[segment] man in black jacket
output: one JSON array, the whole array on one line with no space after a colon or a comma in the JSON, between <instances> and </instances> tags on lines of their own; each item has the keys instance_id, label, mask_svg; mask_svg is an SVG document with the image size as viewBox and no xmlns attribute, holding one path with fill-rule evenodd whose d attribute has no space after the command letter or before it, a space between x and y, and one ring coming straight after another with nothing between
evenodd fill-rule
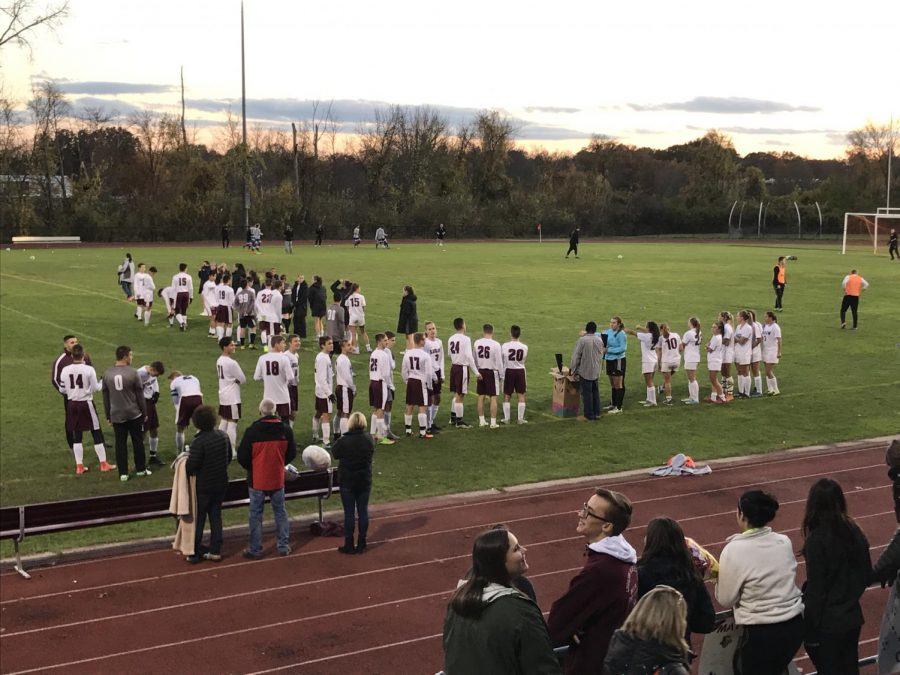
<instances>
[{"instance_id":1,"label":"man in black jacket","mask_svg":"<svg viewBox=\"0 0 900 675\"><path fill-rule=\"evenodd\" d=\"M191 419L198 432L191 443L186 468L188 475L196 476L197 510L195 522L195 540L194 555L186 557L187 563L196 564L204 559L216 562L222 561L221 551L223 540L222 507L228 484L227 466L230 461L232 452L230 440L225 432L215 429L216 414L212 407L204 405L195 409ZM204 527L208 515L210 523L210 543L208 552L202 553L201 547Z\"/></svg>"},{"instance_id":2,"label":"man in black jacket","mask_svg":"<svg viewBox=\"0 0 900 675\"><path fill-rule=\"evenodd\" d=\"M568 258L570 253L574 252L576 260L578 257L578 253L579 235L580 231L577 227L571 232L569 243L569 247L566 254L566 258Z\"/></svg>"},{"instance_id":3,"label":"man in black jacket","mask_svg":"<svg viewBox=\"0 0 900 675\"><path fill-rule=\"evenodd\" d=\"M303 274L299 274L296 280L292 287L291 294L293 297L293 332L303 339L307 338L306 327L306 320L308 305L308 285Z\"/></svg>"}]
</instances>

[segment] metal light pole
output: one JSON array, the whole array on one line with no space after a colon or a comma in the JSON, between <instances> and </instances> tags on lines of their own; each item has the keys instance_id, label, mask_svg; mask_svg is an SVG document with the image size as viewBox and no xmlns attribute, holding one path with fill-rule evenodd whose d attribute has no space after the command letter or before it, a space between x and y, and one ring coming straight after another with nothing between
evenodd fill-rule
<instances>
[{"instance_id":1,"label":"metal light pole","mask_svg":"<svg viewBox=\"0 0 900 675\"><path fill-rule=\"evenodd\" d=\"M244 6L242 0L241 5L241 61L242 83L242 127L243 163L243 199L244 223L245 233L249 226L249 216L250 206L249 189L247 175L247 161L248 157L247 138L246 105L245 53L244 38Z\"/></svg>"}]
</instances>

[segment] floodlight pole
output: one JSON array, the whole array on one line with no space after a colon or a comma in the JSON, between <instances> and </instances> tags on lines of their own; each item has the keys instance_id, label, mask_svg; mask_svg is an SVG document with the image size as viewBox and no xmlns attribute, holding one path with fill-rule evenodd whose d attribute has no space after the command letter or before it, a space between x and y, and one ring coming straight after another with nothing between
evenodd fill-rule
<instances>
[{"instance_id":1,"label":"floodlight pole","mask_svg":"<svg viewBox=\"0 0 900 675\"><path fill-rule=\"evenodd\" d=\"M761 238L762 221L763 215L764 202L761 201L759 207L758 219L758 223L757 238Z\"/></svg>"},{"instance_id":2,"label":"floodlight pole","mask_svg":"<svg viewBox=\"0 0 900 675\"><path fill-rule=\"evenodd\" d=\"M245 232L249 227L249 218L250 204L247 173L247 151L246 94L245 63L244 20L244 6L242 0L241 5L241 63L242 85L242 135L243 155L243 202L244 224Z\"/></svg>"},{"instance_id":3,"label":"floodlight pole","mask_svg":"<svg viewBox=\"0 0 900 675\"><path fill-rule=\"evenodd\" d=\"M891 114L890 123L889 151L887 171L886 202L886 206L889 213L890 205L891 181L892 165L893 135L893 117Z\"/></svg>"},{"instance_id":4,"label":"floodlight pole","mask_svg":"<svg viewBox=\"0 0 900 675\"><path fill-rule=\"evenodd\" d=\"M821 209L818 202L816 200L815 204L818 212L819 222L819 228L818 235L821 239L822 232L823 222Z\"/></svg>"},{"instance_id":5,"label":"floodlight pole","mask_svg":"<svg viewBox=\"0 0 900 675\"><path fill-rule=\"evenodd\" d=\"M798 219L798 238L802 240L802 227L801 218L798 205L796 201L794 201L794 204Z\"/></svg>"}]
</instances>

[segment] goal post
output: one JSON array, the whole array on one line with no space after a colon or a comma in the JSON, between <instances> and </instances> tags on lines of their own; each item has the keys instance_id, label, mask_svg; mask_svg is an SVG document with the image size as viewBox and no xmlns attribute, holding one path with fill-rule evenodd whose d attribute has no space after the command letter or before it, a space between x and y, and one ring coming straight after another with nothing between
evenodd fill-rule
<instances>
[{"instance_id":1,"label":"goal post","mask_svg":"<svg viewBox=\"0 0 900 675\"><path fill-rule=\"evenodd\" d=\"M890 229L900 227L900 208L892 207L880 207L873 213L847 212L844 216L844 222L841 254L846 254L848 244L855 244L872 245L873 254L877 255L879 246L883 246L887 239Z\"/></svg>"}]
</instances>

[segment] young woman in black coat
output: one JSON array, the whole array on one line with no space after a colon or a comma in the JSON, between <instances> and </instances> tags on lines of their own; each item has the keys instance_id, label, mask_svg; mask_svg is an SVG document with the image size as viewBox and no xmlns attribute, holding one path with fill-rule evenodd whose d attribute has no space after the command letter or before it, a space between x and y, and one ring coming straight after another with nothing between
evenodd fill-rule
<instances>
[{"instance_id":1,"label":"young woman in black coat","mask_svg":"<svg viewBox=\"0 0 900 675\"><path fill-rule=\"evenodd\" d=\"M840 485L832 479L824 478L817 481L810 489L801 531L804 538L802 553L806 559L807 577L803 590L805 635L804 640L807 652L820 675L850 675L858 673L858 646L861 627L864 621L859 599L868 585L871 566L868 541L858 525L848 516L845 497Z\"/></svg>"},{"instance_id":2,"label":"young woman in black coat","mask_svg":"<svg viewBox=\"0 0 900 675\"><path fill-rule=\"evenodd\" d=\"M406 336L406 349L414 349L413 336L418 331L417 300L413 287L404 285L400 308L397 331Z\"/></svg>"},{"instance_id":3,"label":"young woman in black coat","mask_svg":"<svg viewBox=\"0 0 900 675\"><path fill-rule=\"evenodd\" d=\"M341 499L344 511L344 529L345 543L337 551L347 554L362 553L367 549L368 505L372 483L372 465L375 447L374 440L367 431L367 420L363 413L356 411L351 414L348 421L348 431L335 442L332 448L334 458L340 461L338 472ZM354 546L354 531L358 515L359 537Z\"/></svg>"},{"instance_id":4,"label":"young woman in black coat","mask_svg":"<svg viewBox=\"0 0 900 675\"><path fill-rule=\"evenodd\" d=\"M711 633L715 626L715 610L701 575L696 566L685 541L685 535L680 525L673 519L662 517L651 520L647 527L643 553L637 564L638 572L638 597L642 597L658 585L666 585L677 589L683 596L687 605L687 637L689 642L691 633Z\"/></svg>"},{"instance_id":5,"label":"young woman in black coat","mask_svg":"<svg viewBox=\"0 0 900 675\"><path fill-rule=\"evenodd\" d=\"M316 338L321 337L324 333L324 325L323 318L325 317L327 304L326 289L323 285L322 278L315 274L313 283L309 286L308 293L308 298L310 313L314 319Z\"/></svg>"}]
</instances>

